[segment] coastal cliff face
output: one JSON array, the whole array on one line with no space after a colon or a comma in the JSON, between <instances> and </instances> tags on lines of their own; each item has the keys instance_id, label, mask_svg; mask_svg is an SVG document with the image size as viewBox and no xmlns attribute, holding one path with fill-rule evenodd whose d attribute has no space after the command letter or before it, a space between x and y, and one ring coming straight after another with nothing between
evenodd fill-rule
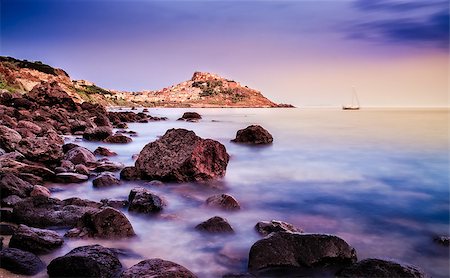
<instances>
[{"instance_id":1,"label":"coastal cliff face","mask_svg":"<svg viewBox=\"0 0 450 278\"><path fill-rule=\"evenodd\" d=\"M0 56L0 90L6 90L10 92L23 94L31 91L34 87L42 82L53 82L57 84L77 103L88 102L104 105L134 106L139 105L151 107L281 107L263 96L261 92L244 86L233 80L229 80L212 73L200 72L195 72L190 80L156 91L149 91L131 92L111 90L102 88L89 81L83 80L71 80L70 76L62 69L52 67L41 62L33 62Z\"/></svg>"}]
</instances>

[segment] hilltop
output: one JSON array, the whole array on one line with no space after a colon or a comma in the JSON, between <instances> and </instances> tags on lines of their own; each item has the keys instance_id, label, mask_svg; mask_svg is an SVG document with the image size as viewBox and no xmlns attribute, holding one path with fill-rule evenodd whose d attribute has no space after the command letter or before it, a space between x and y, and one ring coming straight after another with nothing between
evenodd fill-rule
<instances>
[{"instance_id":1,"label":"hilltop","mask_svg":"<svg viewBox=\"0 0 450 278\"><path fill-rule=\"evenodd\" d=\"M80 103L85 101L104 105L133 106L138 105L152 107L289 107L285 105L278 105L265 97L261 92L242 85L236 81L227 79L215 74L204 72L195 72L190 80L156 91L149 91L131 92L106 89L100 87L89 81L83 80L72 80L66 71L44 64L39 61L33 62L0 56L0 89L21 93L26 93L42 82L56 82L76 102Z\"/></svg>"}]
</instances>

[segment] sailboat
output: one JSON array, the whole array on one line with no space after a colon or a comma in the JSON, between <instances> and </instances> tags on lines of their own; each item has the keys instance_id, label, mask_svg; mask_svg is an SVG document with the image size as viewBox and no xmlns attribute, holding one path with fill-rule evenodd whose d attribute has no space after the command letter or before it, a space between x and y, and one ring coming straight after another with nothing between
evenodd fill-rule
<instances>
[{"instance_id":1,"label":"sailboat","mask_svg":"<svg viewBox=\"0 0 450 278\"><path fill-rule=\"evenodd\" d=\"M355 87L353 87L352 90L352 101L351 105L343 105L342 108L344 110L359 110L360 108L359 100L357 95Z\"/></svg>"}]
</instances>

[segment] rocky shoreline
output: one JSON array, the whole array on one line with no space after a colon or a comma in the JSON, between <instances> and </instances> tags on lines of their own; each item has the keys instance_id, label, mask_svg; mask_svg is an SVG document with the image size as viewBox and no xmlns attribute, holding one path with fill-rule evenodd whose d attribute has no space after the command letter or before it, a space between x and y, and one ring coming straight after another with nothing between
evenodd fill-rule
<instances>
[{"instance_id":1,"label":"rocky shoreline","mask_svg":"<svg viewBox=\"0 0 450 278\"><path fill-rule=\"evenodd\" d=\"M161 196L144 187L135 187L129 193L127 200L113 200L105 199L100 202L75 197L63 200L52 197L52 193L46 185L53 182L66 183L78 183L93 178L92 186L98 188L120 186L124 180L146 180L156 184L167 182L181 183L186 182L203 183L224 177L230 158L224 145L212 139L205 139L186 129L170 129L156 141L150 142L142 149L133 166L127 166L107 159L116 153L100 146L93 152L79 145L64 142L63 135L78 135L87 141L126 144L131 143L135 134L127 129L127 124L135 122L143 123L166 120L166 118L148 116L148 111L135 112L108 112L104 106L87 102L77 103L55 82L45 82L36 86L26 95L4 92L0 96L0 139L1 235L10 236L8 247L2 247L0 254L1 267L17 274L34 275L46 268L49 277L197 277L194 273L179 264L159 258L148 258L125 270L120 260L120 252L97 244L78 247L64 255L53 259L47 266L38 256L48 254L75 238L106 239L123 239L136 237L141 231L135 230L123 211L146 215L160 214L170 204ZM247 273L228 274L223 277L284 277L301 276L376 277L428 277L417 267L393 261L374 258L358 261L356 250L343 239L333 235L306 233L300 228L282 221L271 220L255 223L255 229L262 237L249 249ZM233 142L237 144L254 145L271 144L274 140L271 134L260 126L252 125L237 132ZM218 215L199 223L194 228L200 233L211 234L222 234L235 233L232 222ZM205 207L226 211L240 211L239 199L227 194L218 194L205 199ZM202 116L196 113L185 113L179 120L198 122ZM65 230L64 236L57 234L54 229ZM120 180L113 174L120 171ZM119 129L114 135L113 128Z\"/></svg>"}]
</instances>

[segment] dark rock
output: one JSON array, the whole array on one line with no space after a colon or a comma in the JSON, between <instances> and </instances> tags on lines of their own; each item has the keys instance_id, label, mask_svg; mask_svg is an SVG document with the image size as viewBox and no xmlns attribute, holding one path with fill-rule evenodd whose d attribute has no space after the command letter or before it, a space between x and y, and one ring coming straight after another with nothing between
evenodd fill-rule
<instances>
[{"instance_id":1,"label":"dark rock","mask_svg":"<svg viewBox=\"0 0 450 278\"><path fill-rule=\"evenodd\" d=\"M75 164L75 171L80 174L84 175L89 176L90 172L90 171L85 165L81 164L77 164L76 166Z\"/></svg>"},{"instance_id":2,"label":"dark rock","mask_svg":"<svg viewBox=\"0 0 450 278\"><path fill-rule=\"evenodd\" d=\"M124 271L120 277L123 278L148 277L161 278L177 277L190 278L197 278L191 271L180 265L170 261L166 261L161 259L150 259L139 262L139 263Z\"/></svg>"},{"instance_id":3,"label":"dark rock","mask_svg":"<svg viewBox=\"0 0 450 278\"><path fill-rule=\"evenodd\" d=\"M6 197L1 200L1 203L2 207L12 207L23 199L23 198L20 197L16 195L11 195L7 197Z\"/></svg>"},{"instance_id":4,"label":"dark rock","mask_svg":"<svg viewBox=\"0 0 450 278\"><path fill-rule=\"evenodd\" d=\"M203 231L211 233L233 233L234 231L233 229L227 221L227 220L221 217L217 216L215 216L197 225L195 228L200 231Z\"/></svg>"},{"instance_id":5,"label":"dark rock","mask_svg":"<svg viewBox=\"0 0 450 278\"><path fill-rule=\"evenodd\" d=\"M12 216L12 209L10 208L0 207L0 220L3 221L9 222L13 221Z\"/></svg>"},{"instance_id":6,"label":"dark rock","mask_svg":"<svg viewBox=\"0 0 450 278\"><path fill-rule=\"evenodd\" d=\"M436 236L434 239L435 242L441 245L446 246L448 247L450 244L450 237L448 236Z\"/></svg>"},{"instance_id":7,"label":"dark rock","mask_svg":"<svg viewBox=\"0 0 450 278\"><path fill-rule=\"evenodd\" d=\"M29 252L13 248L5 248L0 251L0 263L1 261L0 267L10 271L15 274L30 275L34 275L38 273L45 268L45 264L35 255Z\"/></svg>"},{"instance_id":8,"label":"dark rock","mask_svg":"<svg viewBox=\"0 0 450 278\"><path fill-rule=\"evenodd\" d=\"M65 154L63 159L71 162L76 165L77 164L83 164L85 165L89 163L97 161L96 160L95 155L89 150L83 147L76 147L71 149Z\"/></svg>"},{"instance_id":9,"label":"dark rock","mask_svg":"<svg viewBox=\"0 0 450 278\"><path fill-rule=\"evenodd\" d=\"M86 213L80 220L77 225L77 227L69 231L65 236L72 237L85 237L108 238L106 239L117 238L130 237L135 235L132 225L123 213L111 207L106 207L99 211Z\"/></svg>"},{"instance_id":10,"label":"dark rock","mask_svg":"<svg viewBox=\"0 0 450 278\"><path fill-rule=\"evenodd\" d=\"M262 221L258 222L255 226L256 231L263 236L266 236L273 232L294 232L303 233L303 230L295 227L295 226L289 223L281 221L273 220L269 221Z\"/></svg>"},{"instance_id":11,"label":"dark rock","mask_svg":"<svg viewBox=\"0 0 450 278\"><path fill-rule=\"evenodd\" d=\"M67 93L60 87L56 81L52 82L43 82L40 84L35 86L26 96L29 100L41 106L46 106L54 108L57 107L66 109L68 111L77 111L77 105Z\"/></svg>"},{"instance_id":12,"label":"dark rock","mask_svg":"<svg viewBox=\"0 0 450 278\"><path fill-rule=\"evenodd\" d=\"M15 150L18 144L22 139L22 136L16 131L3 125L0 125L0 147L8 152L11 152Z\"/></svg>"},{"instance_id":13,"label":"dark rock","mask_svg":"<svg viewBox=\"0 0 450 278\"><path fill-rule=\"evenodd\" d=\"M0 172L0 184L1 194L2 198L4 198L11 195L16 195L20 197L25 197L29 196L29 195L33 189L33 185L23 180L12 174L7 173L5 174L1 174Z\"/></svg>"},{"instance_id":14,"label":"dark rock","mask_svg":"<svg viewBox=\"0 0 450 278\"><path fill-rule=\"evenodd\" d=\"M9 243L9 248L15 248L31 252L37 254L45 254L50 252L60 247L64 242L63 238L53 231L29 227L25 225L19 225L15 232L12 236Z\"/></svg>"},{"instance_id":15,"label":"dark rock","mask_svg":"<svg viewBox=\"0 0 450 278\"><path fill-rule=\"evenodd\" d=\"M250 273L228 273L230 274L226 274L221 277L223 278L254 278L258 277Z\"/></svg>"},{"instance_id":16,"label":"dark rock","mask_svg":"<svg viewBox=\"0 0 450 278\"><path fill-rule=\"evenodd\" d=\"M120 184L120 180L115 177L112 173L104 172L106 173L103 173L99 176L93 180L93 186L98 188L102 187L106 187L111 186L118 185Z\"/></svg>"},{"instance_id":17,"label":"dark rock","mask_svg":"<svg viewBox=\"0 0 450 278\"><path fill-rule=\"evenodd\" d=\"M46 164L54 164L59 163L63 156L62 145L59 140L60 139L54 140L47 136L48 137L25 138L20 141L16 147L17 151L21 153L28 159L32 161L39 162Z\"/></svg>"},{"instance_id":18,"label":"dark rock","mask_svg":"<svg viewBox=\"0 0 450 278\"><path fill-rule=\"evenodd\" d=\"M72 149L77 147L81 147L79 145L72 143L66 143L68 144L64 144L62 147L64 153L66 153Z\"/></svg>"},{"instance_id":19,"label":"dark rock","mask_svg":"<svg viewBox=\"0 0 450 278\"><path fill-rule=\"evenodd\" d=\"M239 210L240 206L237 200L232 196L228 194L221 194L217 195L214 195L210 197L206 200L206 204L207 206L226 210Z\"/></svg>"},{"instance_id":20,"label":"dark rock","mask_svg":"<svg viewBox=\"0 0 450 278\"><path fill-rule=\"evenodd\" d=\"M341 277L377 277L381 278L402 277L419 278L428 277L423 271L416 267L411 265L403 264L395 262L378 259L366 259L347 267L338 272L336 276Z\"/></svg>"},{"instance_id":21,"label":"dark rock","mask_svg":"<svg viewBox=\"0 0 450 278\"><path fill-rule=\"evenodd\" d=\"M115 156L118 154L106 148L102 147L98 147L94 152L95 155L106 156Z\"/></svg>"},{"instance_id":22,"label":"dark rock","mask_svg":"<svg viewBox=\"0 0 450 278\"><path fill-rule=\"evenodd\" d=\"M86 175L75 173L66 172L64 173L59 173L55 175L55 180L56 182L65 183L80 183L88 180L89 177Z\"/></svg>"},{"instance_id":23,"label":"dark rock","mask_svg":"<svg viewBox=\"0 0 450 278\"><path fill-rule=\"evenodd\" d=\"M120 134L116 134L108 137L104 140L104 142L111 143L123 144L132 142L132 139L124 135Z\"/></svg>"},{"instance_id":24,"label":"dark rock","mask_svg":"<svg viewBox=\"0 0 450 278\"><path fill-rule=\"evenodd\" d=\"M17 227L17 226L11 223L0 223L0 234L3 235L11 235L16 231ZM4 221L3 218L2 221Z\"/></svg>"},{"instance_id":25,"label":"dark rock","mask_svg":"<svg viewBox=\"0 0 450 278\"><path fill-rule=\"evenodd\" d=\"M89 141L101 141L112 135L112 130L110 127L102 126L100 127L92 128L88 128L83 134L83 138Z\"/></svg>"},{"instance_id":26,"label":"dark rock","mask_svg":"<svg viewBox=\"0 0 450 278\"><path fill-rule=\"evenodd\" d=\"M130 166L123 168L121 172L120 173L120 179L127 180L136 180L140 179L140 174L136 167Z\"/></svg>"},{"instance_id":27,"label":"dark rock","mask_svg":"<svg viewBox=\"0 0 450 278\"><path fill-rule=\"evenodd\" d=\"M182 115L181 119L186 120L197 120L202 119L201 115L199 113L195 112L186 112Z\"/></svg>"},{"instance_id":28,"label":"dark rock","mask_svg":"<svg viewBox=\"0 0 450 278\"><path fill-rule=\"evenodd\" d=\"M239 130L236 135L236 138L231 141L234 142L239 143L254 144L269 144L273 142L273 138L271 134L266 130L260 126L258 125L251 125L244 129Z\"/></svg>"},{"instance_id":29,"label":"dark rock","mask_svg":"<svg viewBox=\"0 0 450 278\"><path fill-rule=\"evenodd\" d=\"M145 213L151 213L160 212L165 205L165 201L158 196L147 189L140 187L136 187L130 191L128 200L129 202L129 206L128 210L132 212Z\"/></svg>"},{"instance_id":30,"label":"dark rock","mask_svg":"<svg viewBox=\"0 0 450 278\"><path fill-rule=\"evenodd\" d=\"M107 248L97 245L90 245L76 248L65 255L57 258L51 261L47 268L47 270L49 277L90 277L107 278L114 277L121 270L122 266L116 254Z\"/></svg>"},{"instance_id":31,"label":"dark rock","mask_svg":"<svg viewBox=\"0 0 450 278\"><path fill-rule=\"evenodd\" d=\"M125 129L129 127L128 126L126 123L122 122L120 124L119 122L116 126L117 128L121 128Z\"/></svg>"},{"instance_id":32,"label":"dark rock","mask_svg":"<svg viewBox=\"0 0 450 278\"><path fill-rule=\"evenodd\" d=\"M106 199L102 199L100 202L106 206L112 207L116 209L121 209L126 208L129 204L128 200L116 200Z\"/></svg>"},{"instance_id":33,"label":"dark rock","mask_svg":"<svg viewBox=\"0 0 450 278\"><path fill-rule=\"evenodd\" d=\"M210 139L203 139L195 135L194 131L190 131L183 129L170 129L159 139L154 142L147 144L140 153L135 165L140 174L142 179L180 182L195 181L203 181L223 177L229 160L229 157L224 146L218 142Z\"/></svg>"},{"instance_id":34,"label":"dark rock","mask_svg":"<svg viewBox=\"0 0 450 278\"><path fill-rule=\"evenodd\" d=\"M339 266L341 267L355 263L357 259L355 250L339 237L331 235L315 234L305 234L285 232L275 232L253 244L250 250L248 267L251 272L272 267L295 267L308 269L309 268L326 266L331 267Z\"/></svg>"}]
</instances>

